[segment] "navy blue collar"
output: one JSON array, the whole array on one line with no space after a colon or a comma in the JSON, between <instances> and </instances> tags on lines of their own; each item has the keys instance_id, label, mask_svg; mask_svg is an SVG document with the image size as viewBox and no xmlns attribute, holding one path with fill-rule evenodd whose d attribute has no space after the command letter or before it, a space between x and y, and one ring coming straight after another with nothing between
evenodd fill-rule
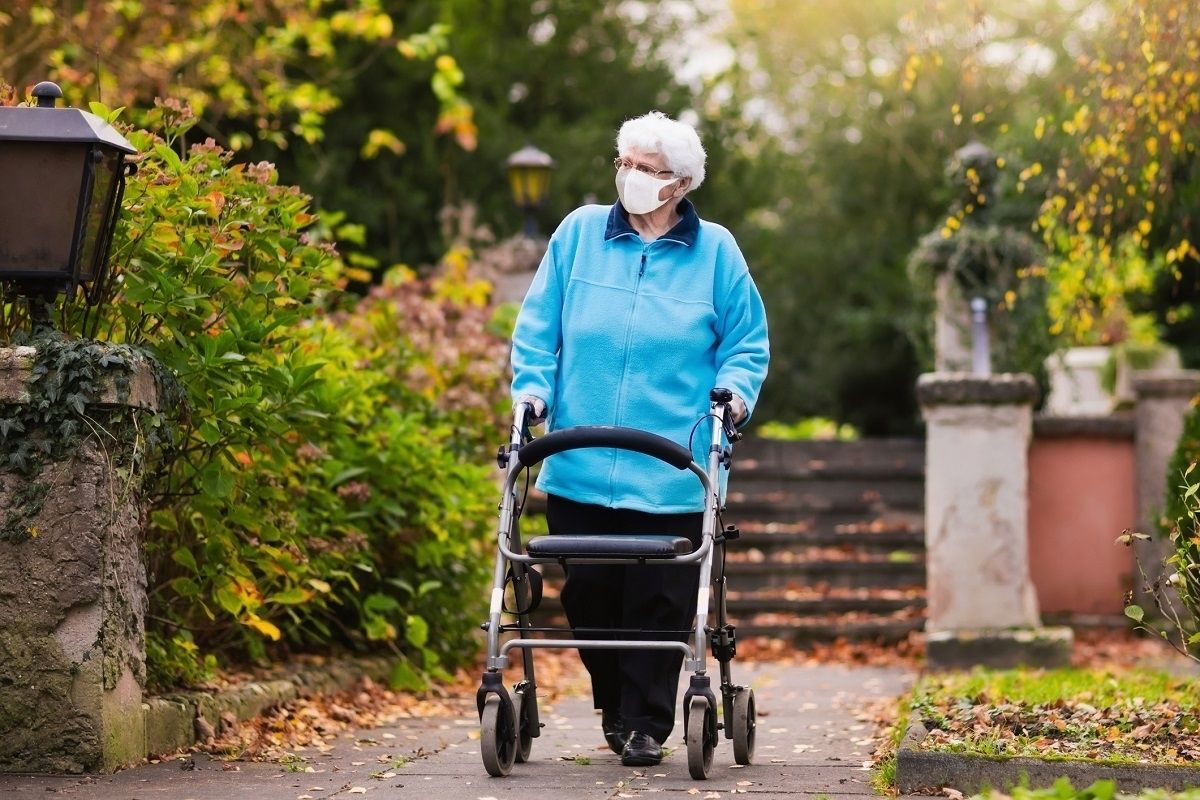
<instances>
[{"instance_id":1,"label":"navy blue collar","mask_svg":"<svg viewBox=\"0 0 1200 800\"><path fill-rule=\"evenodd\" d=\"M681 217L680 221L657 241L667 240L690 246L694 245L699 231L700 221L692 203L684 197L678 205L677 210ZM628 213L618 200L612 205L608 219L604 239L608 241L621 235L630 234L641 237L629 222Z\"/></svg>"}]
</instances>

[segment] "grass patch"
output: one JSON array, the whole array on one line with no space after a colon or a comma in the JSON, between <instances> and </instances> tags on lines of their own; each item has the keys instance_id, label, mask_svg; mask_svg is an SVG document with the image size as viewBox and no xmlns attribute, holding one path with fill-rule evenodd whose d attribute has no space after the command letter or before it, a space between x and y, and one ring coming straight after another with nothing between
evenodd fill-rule
<instances>
[{"instance_id":1,"label":"grass patch","mask_svg":"<svg viewBox=\"0 0 1200 800\"><path fill-rule=\"evenodd\" d=\"M876 762L872 769L871 782L873 788L878 794L894 797L898 794L896 783L897 751L906 731L912 708L912 697L907 695L900 698L895 720L887 731L883 742L879 749Z\"/></svg>"},{"instance_id":2,"label":"grass patch","mask_svg":"<svg viewBox=\"0 0 1200 800\"><path fill-rule=\"evenodd\" d=\"M1169 765L1200 765L1200 685L1159 670L975 670L971 672L928 675L917 682L908 703L931 733L919 744L921 749L1003 758L1026 756L1052 760L1085 760L1109 763L1149 763Z\"/></svg>"},{"instance_id":3,"label":"grass patch","mask_svg":"<svg viewBox=\"0 0 1200 800\"><path fill-rule=\"evenodd\" d=\"M1200 686L1166 672L1150 670L1097 670L1075 669L1040 670L996 670L976 669L970 672L930 675L923 677L915 688L916 696L973 698L981 696L1030 705L1052 703L1061 699L1071 699L1097 706L1109 706L1134 698L1142 698L1147 702L1170 700L1193 707L1200 706Z\"/></svg>"},{"instance_id":4,"label":"grass patch","mask_svg":"<svg viewBox=\"0 0 1200 800\"><path fill-rule=\"evenodd\" d=\"M1175 792L1159 789L1147 789L1137 793L1119 793L1112 781L1098 781L1086 788L1075 789L1068 779L1062 777L1051 787L1036 789L1021 787L1014 788L1009 795L998 791L988 791L974 797L990 800L1067 800L1200 800L1200 789L1191 789L1180 792Z\"/></svg>"}]
</instances>

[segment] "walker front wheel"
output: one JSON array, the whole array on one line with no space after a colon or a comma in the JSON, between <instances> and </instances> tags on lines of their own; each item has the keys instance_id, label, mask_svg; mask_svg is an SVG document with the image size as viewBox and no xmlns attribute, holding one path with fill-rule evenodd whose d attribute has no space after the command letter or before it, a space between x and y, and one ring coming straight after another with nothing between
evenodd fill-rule
<instances>
[{"instance_id":1,"label":"walker front wheel","mask_svg":"<svg viewBox=\"0 0 1200 800\"><path fill-rule=\"evenodd\" d=\"M736 693L734 697L732 725L732 736L735 762L740 765L748 765L752 763L755 747L756 725L756 714L754 694L753 689L745 688Z\"/></svg>"},{"instance_id":2,"label":"walker front wheel","mask_svg":"<svg viewBox=\"0 0 1200 800\"><path fill-rule=\"evenodd\" d=\"M710 715L715 715L715 710L711 708L705 696L692 696L687 712L686 742L689 774L692 778L698 780L706 780L712 767L715 744L710 733Z\"/></svg>"},{"instance_id":3,"label":"walker front wheel","mask_svg":"<svg viewBox=\"0 0 1200 800\"><path fill-rule=\"evenodd\" d=\"M480 741L483 763L488 774L494 777L504 777L510 774L518 748L516 722L513 705L504 703L497 694L489 694L485 702L481 719L481 732Z\"/></svg>"}]
</instances>

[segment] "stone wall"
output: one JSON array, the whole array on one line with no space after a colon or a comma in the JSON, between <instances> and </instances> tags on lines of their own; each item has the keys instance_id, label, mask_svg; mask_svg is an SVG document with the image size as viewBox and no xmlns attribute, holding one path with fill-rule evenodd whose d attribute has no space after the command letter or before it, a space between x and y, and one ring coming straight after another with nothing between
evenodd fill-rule
<instances>
[{"instance_id":1,"label":"stone wall","mask_svg":"<svg viewBox=\"0 0 1200 800\"><path fill-rule=\"evenodd\" d=\"M147 584L140 553L140 496L128 465L129 444L104 434L85 436L59 460L50 459L28 473L0 471L0 771L35 772L108 771L141 759L146 748L141 703L145 672L144 618L147 604ZM96 403L87 408L87 417L97 430L120 430L110 422L120 412L111 405ZM153 379L148 373L133 380L136 398L123 389L121 406L152 400ZM0 389L0 405L28 402L20 380L7 380ZM3 358L8 378L20 377L23 358ZM23 436L38 437L52 432L25 431Z\"/></svg>"}]
</instances>

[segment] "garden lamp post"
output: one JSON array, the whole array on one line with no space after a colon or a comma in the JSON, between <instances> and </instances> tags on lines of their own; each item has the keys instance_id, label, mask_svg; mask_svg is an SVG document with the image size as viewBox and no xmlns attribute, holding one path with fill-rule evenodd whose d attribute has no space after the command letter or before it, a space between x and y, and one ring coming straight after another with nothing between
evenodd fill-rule
<instances>
[{"instance_id":1,"label":"garden lamp post","mask_svg":"<svg viewBox=\"0 0 1200 800\"><path fill-rule=\"evenodd\" d=\"M512 154L506 161L506 167L515 204L525 213L525 236L532 238L537 235L537 224L535 214L543 205L548 193L550 175L556 165L552 157L528 143L525 147Z\"/></svg>"},{"instance_id":2,"label":"garden lamp post","mask_svg":"<svg viewBox=\"0 0 1200 800\"><path fill-rule=\"evenodd\" d=\"M98 116L73 108L55 108L57 98L63 97L59 85L44 81L33 88L37 107L0 107L0 282L11 285L16 293L28 298L34 325L48 323L48 302L61 292L72 298L81 286L88 304L95 305L103 295L109 251L127 176L136 168L125 159L137 151L115 130Z\"/></svg>"}]
</instances>

